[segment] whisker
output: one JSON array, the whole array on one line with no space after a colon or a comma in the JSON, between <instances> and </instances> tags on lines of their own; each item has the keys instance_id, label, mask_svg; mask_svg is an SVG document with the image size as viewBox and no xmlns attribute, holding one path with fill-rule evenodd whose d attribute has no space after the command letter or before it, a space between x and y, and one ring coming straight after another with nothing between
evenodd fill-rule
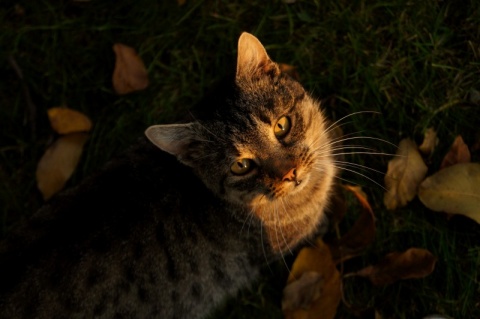
<instances>
[{"instance_id":1,"label":"whisker","mask_svg":"<svg viewBox=\"0 0 480 319\"><path fill-rule=\"evenodd\" d=\"M283 203L285 212L287 217L289 217L290 221L290 223L297 231L301 232L301 231L297 225L297 222L291 218L291 216L287 213L287 209L286 206L288 206L288 205L282 197L281 199ZM309 238L303 238L303 241L308 244L312 246L315 246L315 243L311 242ZM293 253L292 254L293 256Z\"/></svg>"},{"instance_id":2,"label":"whisker","mask_svg":"<svg viewBox=\"0 0 480 319\"><path fill-rule=\"evenodd\" d=\"M281 234L286 245L288 250L289 250L290 254L293 255L293 253L290 248L286 239L283 234L283 232L281 232ZM285 208L285 203L283 198L279 198L281 199L281 202L283 206L285 214L288 217L290 217L286 209Z\"/></svg>"},{"instance_id":3,"label":"whisker","mask_svg":"<svg viewBox=\"0 0 480 319\"><path fill-rule=\"evenodd\" d=\"M351 117L355 115L366 113L381 114L380 112L374 111L360 111L352 113L351 113L343 117L329 125L325 130L326 133L331 132L329 131L333 130L337 123L338 123L347 118Z\"/></svg>"},{"instance_id":4,"label":"whisker","mask_svg":"<svg viewBox=\"0 0 480 319\"><path fill-rule=\"evenodd\" d=\"M322 155L323 156L319 156L319 158L329 157L331 156L348 155L364 154L371 155L376 155L389 156L400 157L404 157L403 155L387 153L379 152L365 152L361 151L363 152L346 152L330 154L326 156Z\"/></svg>"},{"instance_id":5,"label":"whisker","mask_svg":"<svg viewBox=\"0 0 480 319\"><path fill-rule=\"evenodd\" d=\"M369 167L367 166L355 163L351 163L343 161L338 161L334 160L333 163L340 165L351 166L362 169L367 170L369 170L383 175L386 173ZM341 166L336 166L339 167Z\"/></svg>"},{"instance_id":6,"label":"whisker","mask_svg":"<svg viewBox=\"0 0 480 319\"><path fill-rule=\"evenodd\" d=\"M370 140L379 141L390 145L396 147L394 148L399 148L396 145L383 139L379 138L364 136L352 136L354 137L349 137L335 140L335 141L328 143L323 144L322 146L326 146L325 147L334 145L348 141L361 139L362 140Z\"/></svg>"},{"instance_id":7,"label":"whisker","mask_svg":"<svg viewBox=\"0 0 480 319\"><path fill-rule=\"evenodd\" d=\"M276 202L274 202L274 212L276 216L276 221L275 219L274 225L276 237L277 243L280 249L280 247L281 247L278 235L277 223L279 219L278 220L279 215L278 214ZM290 274L290 270L289 268L282 252L280 254L284 264L286 268L289 272ZM288 248L288 245L287 246Z\"/></svg>"},{"instance_id":8,"label":"whisker","mask_svg":"<svg viewBox=\"0 0 480 319\"><path fill-rule=\"evenodd\" d=\"M383 186L371 178L367 176L364 174L358 172L354 170L343 167L341 167L334 165L335 168L345 171L351 172L363 177L364 178L365 178L372 182L384 190L387 191Z\"/></svg>"},{"instance_id":9,"label":"whisker","mask_svg":"<svg viewBox=\"0 0 480 319\"><path fill-rule=\"evenodd\" d=\"M263 252L264 257L267 264L272 274L273 274L273 271L270 266L270 263L267 257L267 254L265 249L265 245L263 237L263 222L261 222L260 225L261 244Z\"/></svg>"}]
</instances>

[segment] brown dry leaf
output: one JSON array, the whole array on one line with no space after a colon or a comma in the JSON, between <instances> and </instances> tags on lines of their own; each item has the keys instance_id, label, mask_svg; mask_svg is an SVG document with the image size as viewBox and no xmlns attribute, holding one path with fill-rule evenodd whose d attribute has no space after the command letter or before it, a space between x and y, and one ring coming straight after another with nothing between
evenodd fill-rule
<instances>
[{"instance_id":1,"label":"brown dry leaf","mask_svg":"<svg viewBox=\"0 0 480 319\"><path fill-rule=\"evenodd\" d=\"M439 140L437 137L437 133L434 128L428 128L424 134L424 139L422 143L418 148L421 153L427 156L432 155L433 151L438 144Z\"/></svg>"},{"instance_id":2,"label":"brown dry leaf","mask_svg":"<svg viewBox=\"0 0 480 319\"><path fill-rule=\"evenodd\" d=\"M369 266L353 274L359 276L366 277L375 285L387 285L403 279L420 278L425 277L433 272L437 258L427 250L419 248L411 248L406 251L401 253L397 252L390 253L383 258L378 264Z\"/></svg>"},{"instance_id":3,"label":"brown dry leaf","mask_svg":"<svg viewBox=\"0 0 480 319\"><path fill-rule=\"evenodd\" d=\"M414 198L417 192L418 186L425 176L428 169L418 151L415 143L409 139L404 139L400 142L396 157L389 161L388 168L385 178L385 183L387 191L384 196L384 205L390 210L405 206L408 202Z\"/></svg>"},{"instance_id":4,"label":"brown dry leaf","mask_svg":"<svg viewBox=\"0 0 480 319\"><path fill-rule=\"evenodd\" d=\"M280 71L287 74L291 77L298 81L300 80L300 77L295 67L291 65L283 63L278 63L278 65L280 69Z\"/></svg>"},{"instance_id":5,"label":"brown dry leaf","mask_svg":"<svg viewBox=\"0 0 480 319\"><path fill-rule=\"evenodd\" d=\"M339 263L357 256L361 254L365 249L369 245L374 241L376 232L375 221L375 217L372 209L368 201L367 196L359 186L344 185L344 188L354 194L364 209L354 224L346 234L339 239L328 244L335 264Z\"/></svg>"},{"instance_id":6,"label":"brown dry leaf","mask_svg":"<svg viewBox=\"0 0 480 319\"><path fill-rule=\"evenodd\" d=\"M36 172L37 186L46 201L63 188L66 182L72 175L78 163L82 153L83 147L88 137L88 135L84 133L75 133L60 137L46 151L38 163Z\"/></svg>"},{"instance_id":7,"label":"brown dry leaf","mask_svg":"<svg viewBox=\"0 0 480 319\"><path fill-rule=\"evenodd\" d=\"M460 163L469 163L471 160L471 155L468 146L464 143L463 139L459 134L455 139L449 151L445 156L441 164L440 169L443 169L450 166Z\"/></svg>"},{"instance_id":8,"label":"brown dry leaf","mask_svg":"<svg viewBox=\"0 0 480 319\"><path fill-rule=\"evenodd\" d=\"M463 163L451 166L439 171L433 175L425 179L420 186L418 195L423 204L431 210L453 214L460 214L468 217L480 223L480 163Z\"/></svg>"},{"instance_id":9,"label":"brown dry leaf","mask_svg":"<svg viewBox=\"0 0 480 319\"><path fill-rule=\"evenodd\" d=\"M148 75L145 66L143 62L134 49L126 45L119 43L117 43L112 46L116 57L115 67L112 78L113 86L117 94L126 94L145 89L149 84Z\"/></svg>"},{"instance_id":10,"label":"brown dry leaf","mask_svg":"<svg viewBox=\"0 0 480 319\"><path fill-rule=\"evenodd\" d=\"M186 2L186 0L177 0L177 4L180 6L184 5Z\"/></svg>"},{"instance_id":11,"label":"brown dry leaf","mask_svg":"<svg viewBox=\"0 0 480 319\"><path fill-rule=\"evenodd\" d=\"M317 239L315 247L307 247L302 249L299 253L292 267L284 292L282 303L282 310L286 319L313 319L319 318L319 313L323 319L334 318L341 299L341 280L340 275L333 262L330 252L328 248L321 239Z\"/></svg>"},{"instance_id":12,"label":"brown dry leaf","mask_svg":"<svg viewBox=\"0 0 480 319\"><path fill-rule=\"evenodd\" d=\"M345 199L345 194L342 185L336 184L332 193L330 197L330 209L326 212L328 217L329 223L331 225L334 227L340 223L343 219L347 210L347 205Z\"/></svg>"},{"instance_id":13,"label":"brown dry leaf","mask_svg":"<svg viewBox=\"0 0 480 319\"><path fill-rule=\"evenodd\" d=\"M90 119L82 113L72 109L65 107L56 107L48 109L47 111L51 126L54 131L59 134L66 134L84 132L89 132L92 127L92 123Z\"/></svg>"}]
</instances>

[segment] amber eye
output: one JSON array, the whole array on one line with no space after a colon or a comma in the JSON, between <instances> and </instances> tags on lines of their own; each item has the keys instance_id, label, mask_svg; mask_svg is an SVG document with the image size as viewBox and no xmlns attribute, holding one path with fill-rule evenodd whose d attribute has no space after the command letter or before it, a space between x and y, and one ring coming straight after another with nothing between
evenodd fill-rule
<instances>
[{"instance_id":1,"label":"amber eye","mask_svg":"<svg viewBox=\"0 0 480 319\"><path fill-rule=\"evenodd\" d=\"M235 174L236 175L244 175L251 171L251 170L253 167L253 161L250 159L242 159L235 161L231 166L231 172Z\"/></svg>"},{"instance_id":2,"label":"amber eye","mask_svg":"<svg viewBox=\"0 0 480 319\"><path fill-rule=\"evenodd\" d=\"M274 133L277 138L282 138L288 134L291 128L291 123L290 119L286 116L282 116L277 122L275 125L274 129Z\"/></svg>"}]
</instances>

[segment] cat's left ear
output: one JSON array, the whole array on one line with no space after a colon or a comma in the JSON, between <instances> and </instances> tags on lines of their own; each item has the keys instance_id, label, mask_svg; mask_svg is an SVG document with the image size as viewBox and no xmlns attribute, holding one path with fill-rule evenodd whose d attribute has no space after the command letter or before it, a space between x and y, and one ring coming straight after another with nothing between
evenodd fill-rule
<instances>
[{"instance_id":1,"label":"cat's left ear","mask_svg":"<svg viewBox=\"0 0 480 319\"><path fill-rule=\"evenodd\" d=\"M264 47L256 37L249 33L243 32L240 37L238 43L237 69L236 74L236 79L255 77L260 74L269 74L273 76L280 74L280 70L277 64L270 59Z\"/></svg>"},{"instance_id":2,"label":"cat's left ear","mask_svg":"<svg viewBox=\"0 0 480 319\"><path fill-rule=\"evenodd\" d=\"M195 123L188 123L186 124L178 124L158 125L150 126L145 132L146 137L155 145L164 151L177 157L178 160L188 166L193 166L195 158L199 156L199 140L201 140L198 136L198 131L194 128L196 127Z\"/></svg>"}]
</instances>

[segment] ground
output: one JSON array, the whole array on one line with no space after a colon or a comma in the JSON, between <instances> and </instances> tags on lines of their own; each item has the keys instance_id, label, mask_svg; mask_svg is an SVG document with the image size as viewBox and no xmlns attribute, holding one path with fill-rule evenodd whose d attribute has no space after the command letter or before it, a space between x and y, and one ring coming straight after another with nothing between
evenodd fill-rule
<instances>
[{"instance_id":1,"label":"ground","mask_svg":"<svg viewBox=\"0 0 480 319\"><path fill-rule=\"evenodd\" d=\"M409 1L405 0L355 1L266 1L188 0L182 5L174 1L87 1L64 0L22 1L4 0L0 6L0 176L1 230L4 235L13 223L35 211L44 201L36 188L35 173L37 162L54 136L47 119L46 109L64 105L87 114L95 124L79 165L68 185L73 185L132 143L150 124L174 122L200 99L212 85L235 67L236 42L241 31L253 32L264 44L273 60L295 66L303 85L319 99L323 99L327 115L334 121L354 112L373 111L377 113L358 113L343 124L344 133L378 138L396 144L406 136L420 143L426 128L433 127L438 131L439 145L428 161L430 173L437 170L445 153L457 135L461 135L470 147L479 142L480 106L480 3L476 1ZM379 260L386 253L414 246L428 249L439 259L434 273L424 279L403 281L386 287L374 287L365 280L355 279L345 282L345 296L348 301L371 318L374 310L381 312L385 318L419 318L432 313L441 313L457 318L480 318L480 226L471 220L459 216L448 220L444 215L430 212L416 198L404 208L391 212L383 206L383 189L372 181L383 185L383 175L366 171L373 181L345 172L342 178L362 186L368 195L377 219L377 238L362 257L347 265L346 269L358 269ZM242 292L219 311L214 318L281 318L280 298L287 271L282 263L266 269L263 277L254 287ZM151 84L146 90L123 96L114 93L111 82L114 60L113 43L124 43L136 49L147 67ZM346 160L385 172L389 156L353 154ZM394 146L369 140L358 140L360 144L391 154L397 152ZM359 312L340 305L338 318L354 318ZM479 150L472 151L473 161L479 161Z\"/></svg>"}]
</instances>

